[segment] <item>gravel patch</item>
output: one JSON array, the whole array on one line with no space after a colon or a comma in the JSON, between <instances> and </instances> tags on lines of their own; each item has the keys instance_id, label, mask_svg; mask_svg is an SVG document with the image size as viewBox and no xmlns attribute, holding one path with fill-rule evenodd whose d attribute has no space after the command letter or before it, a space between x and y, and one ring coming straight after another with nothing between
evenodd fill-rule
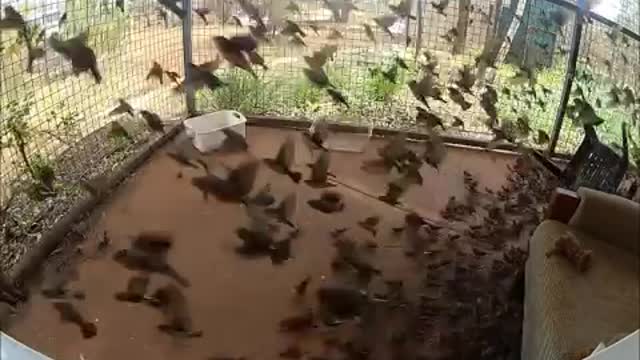
<instances>
[{"instance_id":1,"label":"gravel patch","mask_svg":"<svg viewBox=\"0 0 640 360\"><path fill-rule=\"evenodd\" d=\"M80 200L89 194L80 186L81 179L90 179L102 175L108 175L119 167L127 159L140 152L155 139L157 135L151 135L140 127L127 127L134 140L130 141L112 139L109 135L110 126L105 126L82 139L58 157L55 161L56 180L54 184L55 194L40 201L30 198L21 185L28 183L28 179L24 177L16 181L17 189L4 213L0 229L0 272L5 273L11 270L28 251L39 242L42 236Z\"/></svg>"}]
</instances>

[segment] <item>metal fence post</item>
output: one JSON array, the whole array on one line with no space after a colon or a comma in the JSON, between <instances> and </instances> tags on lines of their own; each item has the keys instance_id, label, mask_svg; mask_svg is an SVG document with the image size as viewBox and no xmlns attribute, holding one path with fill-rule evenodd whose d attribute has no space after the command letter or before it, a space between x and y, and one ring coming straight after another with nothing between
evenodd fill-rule
<instances>
[{"instance_id":1,"label":"metal fence post","mask_svg":"<svg viewBox=\"0 0 640 360\"><path fill-rule=\"evenodd\" d=\"M186 84L185 89L186 96L185 97L188 114L191 115L195 114L195 94L192 86L188 86L191 82L191 73L189 64L192 63L192 15L191 17L192 9L192 0L183 0L183 6L184 14L182 30L183 36L183 48L185 83Z\"/></svg>"},{"instance_id":2,"label":"metal fence post","mask_svg":"<svg viewBox=\"0 0 640 360\"><path fill-rule=\"evenodd\" d=\"M553 155L558 142L571 92L575 76L577 60L579 55L581 41L583 30L584 17L587 10L587 0L578 0L578 8L575 15L576 16L573 29L571 45L567 62L567 70L561 96L560 102L553 127L547 152L549 156Z\"/></svg>"}]
</instances>

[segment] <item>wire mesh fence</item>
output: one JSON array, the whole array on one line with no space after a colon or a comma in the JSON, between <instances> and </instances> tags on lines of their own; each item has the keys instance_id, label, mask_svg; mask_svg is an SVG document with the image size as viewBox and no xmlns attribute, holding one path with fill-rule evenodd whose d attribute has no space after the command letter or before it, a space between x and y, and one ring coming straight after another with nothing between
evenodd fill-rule
<instances>
[{"instance_id":1,"label":"wire mesh fence","mask_svg":"<svg viewBox=\"0 0 640 360\"><path fill-rule=\"evenodd\" d=\"M445 101L431 101L430 108L447 125L464 123L464 127L451 127L448 132L456 136L491 139L486 113L481 102L484 85L495 87L499 95L498 106L499 117L528 124L527 144L535 146L545 146L534 129L544 130L543 140L554 122L564 78L575 12L553 2L541 0L521 1L413 1L410 6L412 17L396 18L387 31L375 21L392 13L393 3L382 1L358 2L354 9L337 19L331 12L331 4L351 4L343 1L318 1L290 2L282 0L256 4L262 12L262 19L270 30L271 40L260 44L259 50L269 69L258 72L259 78L255 79L239 70L222 69L217 72L230 86L212 93L204 90L197 94L198 109L202 111L224 108L233 108L250 114L308 118L325 117L337 121L421 131L415 120L417 101L406 84L413 79L420 79L431 62ZM194 58L197 62L211 61L216 52L211 37L218 35L231 36L249 32L248 27L256 24L236 3L229 4L222 2L214 21L195 23L193 32ZM347 97L349 108L334 104L329 97L306 80L302 70L308 66L303 58L329 46L336 46L335 56L324 67L330 79ZM447 98L465 66L476 68L479 58L490 56L490 64L473 90L463 95L463 106ZM295 21L305 32L304 45L292 42L290 37L279 34L288 20ZM523 72L534 70L539 80L531 91L530 82L523 82ZM407 70L397 66L398 58L408 65ZM198 2L193 7L207 7L207 2ZM562 150L567 150L572 144L562 142Z\"/></svg>"},{"instance_id":2,"label":"wire mesh fence","mask_svg":"<svg viewBox=\"0 0 640 360\"><path fill-rule=\"evenodd\" d=\"M164 120L186 115L184 95L176 93L155 79L144 80L154 60L168 69L182 69L182 37L179 22L174 19L166 28L156 13L157 3L148 1L123 2L119 1L79 0L58 1L28 0L2 4L4 9L0 43L2 50L0 74L0 198L2 213L0 247L4 270L40 237L41 232L62 215L83 195L81 184L111 171L155 137L139 115L141 110L155 112ZM79 72L64 49L75 49L86 46L95 52L98 75L92 76L91 70ZM24 25L10 26L11 12L7 7L14 10L24 18ZM121 98L133 107L132 113L116 110ZM52 46L57 39L59 48Z\"/></svg>"},{"instance_id":3,"label":"wire mesh fence","mask_svg":"<svg viewBox=\"0 0 640 360\"><path fill-rule=\"evenodd\" d=\"M350 0L193 0L188 30L179 17L182 2L147 0L15 0L2 2L4 11L0 28L0 192L1 210L11 205L12 222L22 217L38 225L21 234L0 233L1 252L21 254L47 226L40 221L45 213L61 214L83 194L82 182L108 172L157 136L147 125L142 110L158 114L163 121L186 116L184 48L191 46L193 64L206 64L226 85L213 91L204 87L196 92L196 113L230 108L247 114L311 119L322 117L335 121L424 132L425 125L416 119L417 107L429 108L450 135L490 140L501 131L515 131L519 142L542 148L547 145L561 102L575 23L580 20L578 3L562 0L416 0L410 1ZM569 104L583 94L605 121L599 128L606 142L620 142L620 123L639 117L637 96L630 105L623 97L627 88L636 96L640 83L640 8L634 0L600 1L584 24L575 84ZM257 52L265 66L255 65L250 72L225 64L212 39L216 36L234 37L246 33L260 38ZM328 91L310 83L302 70L311 67L316 54L326 56L325 71L332 84L343 95L348 105L336 103ZM94 49L99 76L74 66L66 46L79 45ZM581 129L567 121L562 128L557 150L569 154L581 140ZM424 104L415 97L408 83L429 76L440 92L430 94ZM8 5L23 17L25 26L11 27ZM614 84L620 105L607 99ZM128 113L118 99L124 99L134 109ZM8 243L8 238L27 238L23 243ZM250 4L258 14L250 14L246 4ZM300 30L290 30L294 23Z\"/></svg>"}]
</instances>

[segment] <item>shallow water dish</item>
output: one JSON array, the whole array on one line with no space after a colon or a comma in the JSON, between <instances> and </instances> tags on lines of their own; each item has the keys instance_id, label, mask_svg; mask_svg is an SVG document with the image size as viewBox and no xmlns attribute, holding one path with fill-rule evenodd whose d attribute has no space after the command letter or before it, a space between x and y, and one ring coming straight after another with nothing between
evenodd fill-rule
<instances>
[{"instance_id":1,"label":"shallow water dish","mask_svg":"<svg viewBox=\"0 0 640 360\"><path fill-rule=\"evenodd\" d=\"M206 153L218 149L223 143L226 135L221 131L225 129L231 129L246 138L246 118L240 113L236 111L223 110L187 119L184 122L187 136L193 138L193 146L201 152Z\"/></svg>"}]
</instances>

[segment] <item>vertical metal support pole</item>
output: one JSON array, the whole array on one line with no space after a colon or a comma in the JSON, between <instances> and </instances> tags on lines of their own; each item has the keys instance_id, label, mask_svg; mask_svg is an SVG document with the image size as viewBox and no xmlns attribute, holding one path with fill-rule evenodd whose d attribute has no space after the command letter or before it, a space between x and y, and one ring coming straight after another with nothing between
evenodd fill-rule
<instances>
[{"instance_id":1,"label":"vertical metal support pole","mask_svg":"<svg viewBox=\"0 0 640 360\"><path fill-rule=\"evenodd\" d=\"M415 58L417 59L420 54L422 44L423 20L423 0L416 0L417 2L416 12L417 22L417 26L415 40Z\"/></svg>"},{"instance_id":2,"label":"vertical metal support pole","mask_svg":"<svg viewBox=\"0 0 640 360\"><path fill-rule=\"evenodd\" d=\"M562 127L575 76L577 60L579 55L581 41L583 30L584 17L587 9L585 0L578 0L578 8L574 24L570 51L567 63L567 69L559 106L553 127L547 152L550 157L554 154Z\"/></svg>"},{"instance_id":3,"label":"vertical metal support pole","mask_svg":"<svg viewBox=\"0 0 640 360\"><path fill-rule=\"evenodd\" d=\"M185 15L182 22L183 42L184 71L185 77L185 84L190 84L192 75L191 73L189 64L192 63L192 15L191 17L192 9L192 0L183 0L183 8ZM187 110L189 115L194 115L196 110L195 105L195 94L192 86L185 86L186 102Z\"/></svg>"}]
</instances>

